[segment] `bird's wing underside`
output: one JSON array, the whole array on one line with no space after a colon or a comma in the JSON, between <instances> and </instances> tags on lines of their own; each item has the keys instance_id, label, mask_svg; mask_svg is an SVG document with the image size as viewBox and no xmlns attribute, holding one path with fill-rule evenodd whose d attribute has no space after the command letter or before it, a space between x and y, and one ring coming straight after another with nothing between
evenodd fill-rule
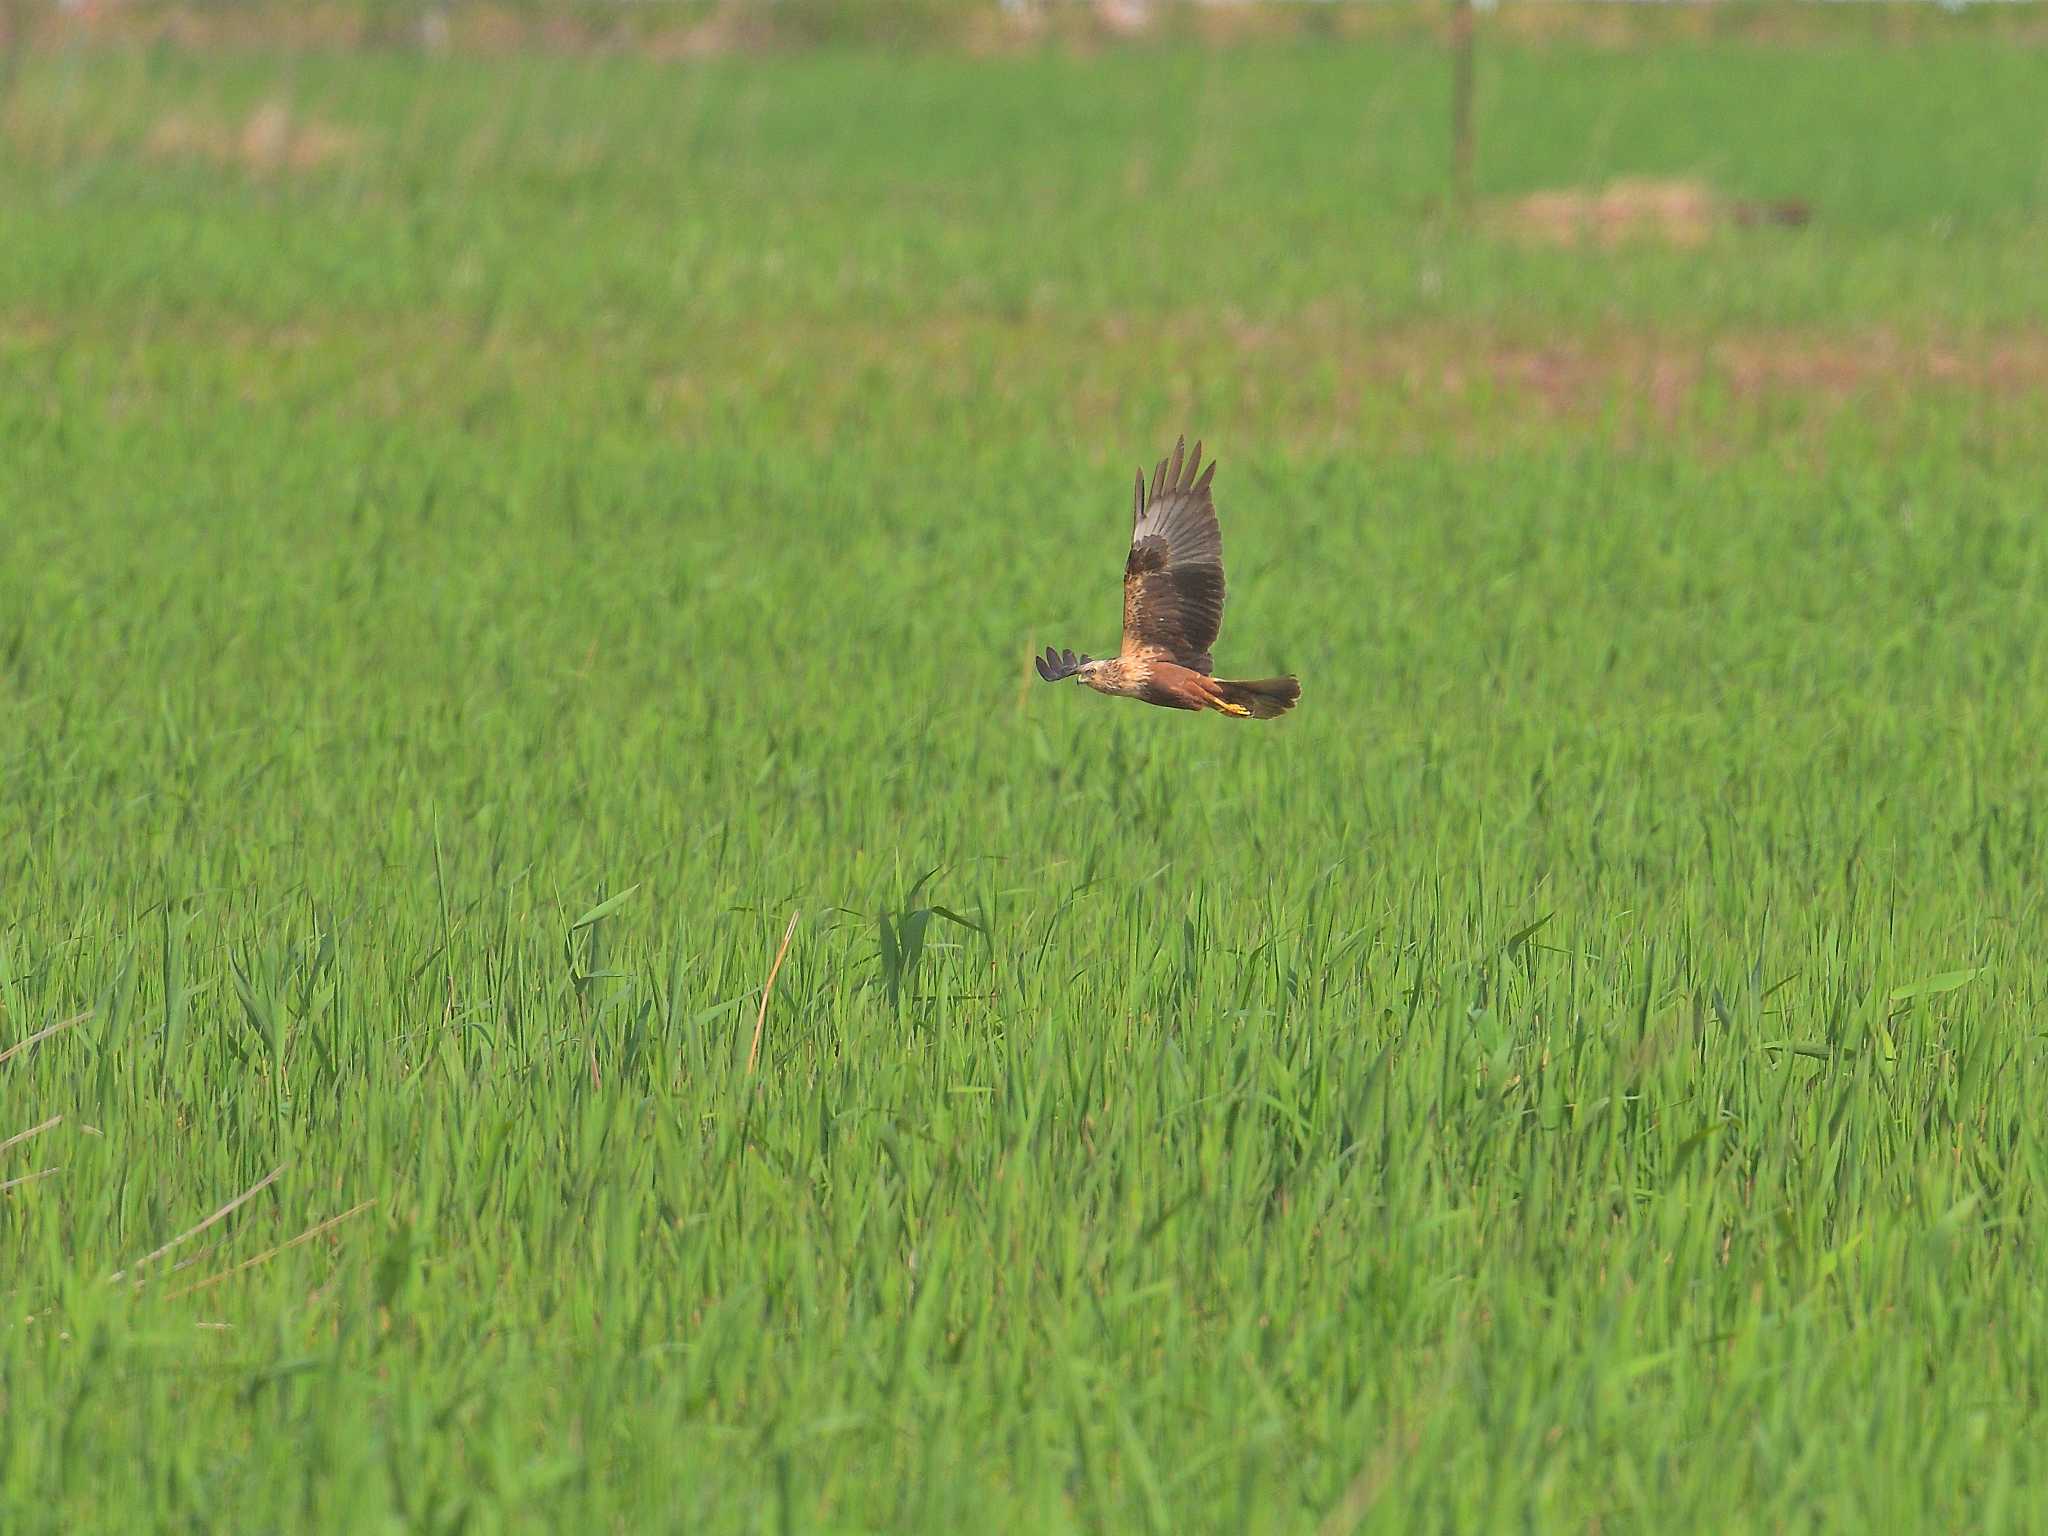
<instances>
[{"instance_id":1,"label":"bird's wing underside","mask_svg":"<svg viewBox=\"0 0 2048 1536\"><path fill-rule=\"evenodd\" d=\"M1185 438L1180 439L1170 460L1160 460L1148 491L1141 472L1135 486L1133 536L1126 566L1122 657L1171 661L1206 674L1212 670L1211 648L1219 634L1225 593L1220 530L1209 490L1215 462L1198 473L1201 444L1184 456Z\"/></svg>"}]
</instances>

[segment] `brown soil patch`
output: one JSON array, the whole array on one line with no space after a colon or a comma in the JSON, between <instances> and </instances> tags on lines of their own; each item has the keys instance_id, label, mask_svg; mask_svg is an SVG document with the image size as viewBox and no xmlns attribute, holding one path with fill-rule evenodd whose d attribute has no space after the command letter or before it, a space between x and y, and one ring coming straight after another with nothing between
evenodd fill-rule
<instances>
[{"instance_id":1,"label":"brown soil patch","mask_svg":"<svg viewBox=\"0 0 2048 1536\"><path fill-rule=\"evenodd\" d=\"M1534 193L1489 209L1486 221L1495 231L1528 243L1565 247L1591 246L1609 249L1641 240L1688 248L1701 245L1722 229L1765 225L1799 228L1809 221L1810 209L1800 201L1761 203L1725 199L1699 180L1638 178L1613 181L1601 189L1561 189Z\"/></svg>"},{"instance_id":2,"label":"brown soil patch","mask_svg":"<svg viewBox=\"0 0 2048 1536\"><path fill-rule=\"evenodd\" d=\"M262 104L239 124L204 115L175 113L160 120L147 135L144 146L150 155L166 160L201 160L225 167L238 167L254 174L309 173L355 158L361 147L361 136L317 119L296 118L286 105L273 101Z\"/></svg>"}]
</instances>

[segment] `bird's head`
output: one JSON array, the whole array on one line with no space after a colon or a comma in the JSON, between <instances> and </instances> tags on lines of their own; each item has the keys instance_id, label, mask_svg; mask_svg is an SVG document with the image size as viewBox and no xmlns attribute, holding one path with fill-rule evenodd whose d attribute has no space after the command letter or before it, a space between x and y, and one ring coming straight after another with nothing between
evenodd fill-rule
<instances>
[{"instance_id":1,"label":"bird's head","mask_svg":"<svg viewBox=\"0 0 2048 1536\"><path fill-rule=\"evenodd\" d=\"M1034 664L1041 678L1048 682L1056 682L1072 677L1085 677L1088 672L1103 664L1083 654L1078 656L1071 650L1060 651L1048 646L1043 656L1034 657Z\"/></svg>"}]
</instances>

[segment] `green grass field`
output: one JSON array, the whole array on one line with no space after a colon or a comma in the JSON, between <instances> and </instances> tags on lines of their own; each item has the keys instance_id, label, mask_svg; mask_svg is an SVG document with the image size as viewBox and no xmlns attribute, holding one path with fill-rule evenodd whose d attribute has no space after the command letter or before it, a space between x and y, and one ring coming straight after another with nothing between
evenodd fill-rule
<instances>
[{"instance_id":1,"label":"green grass field","mask_svg":"<svg viewBox=\"0 0 2048 1536\"><path fill-rule=\"evenodd\" d=\"M1306 1532L2011 1530L2048 1524L2047 826L2048 56L1960 22L1903 48L1861 28L1824 46L1484 44L1477 216L1445 206L1445 60L1424 39L713 60L49 48L22 57L0 106L0 1529L38 1531ZM1213 450L1232 586L1219 672L1298 671L1305 702L1275 726L1141 709L1031 677L1033 646L1114 647L1130 475L1187 431ZM1806 198L1812 224L1560 249L1515 235L1513 198L1626 177L1690 177L1731 198ZM801 915L747 1072L763 981L792 912Z\"/></svg>"}]
</instances>

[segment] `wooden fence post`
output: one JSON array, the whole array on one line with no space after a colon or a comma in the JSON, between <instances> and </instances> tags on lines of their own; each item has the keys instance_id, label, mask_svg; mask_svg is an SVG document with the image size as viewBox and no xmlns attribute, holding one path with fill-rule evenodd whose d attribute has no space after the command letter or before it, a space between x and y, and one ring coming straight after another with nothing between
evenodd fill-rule
<instances>
[{"instance_id":1,"label":"wooden fence post","mask_svg":"<svg viewBox=\"0 0 2048 1536\"><path fill-rule=\"evenodd\" d=\"M1473 206L1475 17L1473 0L1450 0L1452 8L1452 121L1453 189L1458 212L1462 215L1469 214Z\"/></svg>"}]
</instances>

